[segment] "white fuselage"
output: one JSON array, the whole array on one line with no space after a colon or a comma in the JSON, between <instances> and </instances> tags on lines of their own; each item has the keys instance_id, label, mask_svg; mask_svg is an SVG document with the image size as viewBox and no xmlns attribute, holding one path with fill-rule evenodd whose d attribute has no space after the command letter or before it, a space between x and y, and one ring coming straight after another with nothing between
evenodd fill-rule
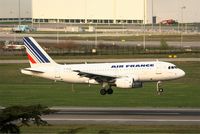
<instances>
[{"instance_id":1,"label":"white fuselage","mask_svg":"<svg viewBox=\"0 0 200 134\"><path fill-rule=\"evenodd\" d=\"M88 73L93 74L97 74L101 76L112 76L118 78L126 77L135 79L133 80L136 81L145 82L156 81L160 81L176 79L184 76L185 72L178 68L173 64L166 62L162 62L157 61L153 62L135 62L109 63L87 64L77 64L63 65L57 64L51 65L51 64L43 66L35 67L35 70L41 70L45 73L36 73L24 70L21 72L28 75L32 75L58 81L62 81L72 83L82 83L99 84L98 82L93 79L86 77L78 75L78 72L75 71L77 70Z\"/></svg>"}]
</instances>

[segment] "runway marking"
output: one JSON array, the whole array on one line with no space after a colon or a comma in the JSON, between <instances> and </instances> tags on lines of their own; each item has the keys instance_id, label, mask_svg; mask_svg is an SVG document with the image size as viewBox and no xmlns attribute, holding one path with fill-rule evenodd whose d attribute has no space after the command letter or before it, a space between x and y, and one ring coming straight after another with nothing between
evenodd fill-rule
<instances>
[{"instance_id":1,"label":"runway marking","mask_svg":"<svg viewBox=\"0 0 200 134\"><path fill-rule=\"evenodd\" d=\"M64 118L58 118L60 119L56 118L42 118L43 120L50 121L120 121L125 122L125 121L140 122L145 122L143 121L148 122L200 122L199 118L198 120L194 120L186 119L188 120L182 119L184 120L178 119L180 120L176 119L94 119L96 118L92 119L74 119L70 118L72 119Z\"/></svg>"},{"instance_id":2,"label":"runway marking","mask_svg":"<svg viewBox=\"0 0 200 134\"><path fill-rule=\"evenodd\" d=\"M58 112L55 114L68 114L75 115L80 114L78 115L87 114L100 114L109 115L110 114L115 115L119 115L123 114L124 116L124 113L116 112L112 113L108 112L85 112L79 111L81 112L76 111L74 112ZM134 113L136 112L132 113L130 112L126 114L129 115L179 115L182 113L157 113L155 112L153 113L154 112L150 113L152 112L146 113L143 112L139 113Z\"/></svg>"}]
</instances>

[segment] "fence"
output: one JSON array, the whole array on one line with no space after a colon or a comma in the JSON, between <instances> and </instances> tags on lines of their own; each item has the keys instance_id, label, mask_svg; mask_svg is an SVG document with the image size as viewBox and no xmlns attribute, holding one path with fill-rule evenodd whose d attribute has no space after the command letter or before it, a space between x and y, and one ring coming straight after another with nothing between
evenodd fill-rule
<instances>
[{"instance_id":1,"label":"fence","mask_svg":"<svg viewBox=\"0 0 200 134\"><path fill-rule=\"evenodd\" d=\"M135 55L153 54L169 54L188 53L200 53L200 49L182 48L175 48L171 47L161 48L163 47L157 48L152 47L150 48L146 48L144 51L143 47L139 46L127 46L107 45L99 45L96 47L93 45L77 45L79 44L64 46L61 44L56 46L49 45L51 46L47 48L46 45L43 48L51 55L62 56L69 55L74 56L79 55L83 55L87 56L92 55ZM26 55L26 54L25 50L5 50L1 48L0 49L0 56L21 56Z\"/></svg>"}]
</instances>

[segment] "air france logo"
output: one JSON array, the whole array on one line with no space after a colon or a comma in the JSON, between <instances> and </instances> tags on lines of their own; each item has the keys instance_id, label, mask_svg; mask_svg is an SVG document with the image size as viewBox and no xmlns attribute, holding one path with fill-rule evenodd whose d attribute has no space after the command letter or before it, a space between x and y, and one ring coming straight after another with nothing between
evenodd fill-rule
<instances>
[{"instance_id":1,"label":"air france logo","mask_svg":"<svg viewBox=\"0 0 200 134\"><path fill-rule=\"evenodd\" d=\"M142 67L154 67L154 64L129 64L127 65L112 65L111 68L130 68L139 67L137 68Z\"/></svg>"}]
</instances>

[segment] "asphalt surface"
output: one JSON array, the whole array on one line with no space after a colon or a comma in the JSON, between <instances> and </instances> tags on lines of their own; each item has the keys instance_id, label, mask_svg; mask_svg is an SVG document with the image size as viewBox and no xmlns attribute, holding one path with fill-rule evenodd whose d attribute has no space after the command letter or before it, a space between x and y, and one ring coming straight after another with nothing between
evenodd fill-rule
<instances>
[{"instance_id":1,"label":"asphalt surface","mask_svg":"<svg viewBox=\"0 0 200 134\"><path fill-rule=\"evenodd\" d=\"M132 62L149 61L155 61L158 59L154 58L141 58L137 59L60 59L54 60L58 63L74 63L72 64L77 63L100 63L117 62ZM160 58L157 60L162 61L166 61L170 62L177 61L183 61L181 62L185 61L186 62L191 61L196 62L200 62L200 58ZM29 63L29 61L27 60L0 60L0 64L22 64Z\"/></svg>"},{"instance_id":2,"label":"asphalt surface","mask_svg":"<svg viewBox=\"0 0 200 134\"><path fill-rule=\"evenodd\" d=\"M57 38L54 38L58 36L57 34L20 34L10 33L0 32L0 40L4 41L8 40L13 41L18 41L22 42L22 38L26 36L28 36L38 38L37 41L40 43L57 43ZM89 33L91 34L59 34L59 38L58 38L60 43L63 43L67 41L65 40L59 39L61 38L66 37L64 38L71 37L94 37L94 40L90 41L86 40L70 40L68 41L84 45L95 45L95 38L97 35L93 33ZM183 41L181 45L180 41L169 41L167 42L170 47L181 48L179 47L188 48L199 48L200 46L200 41L193 41L191 42L187 41ZM102 44L111 45L116 44L114 45L138 46L143 46L143 41L110 41L98 40L98 43ZM98 34L98 37L120 36L132 36L132 34L121 34L105 33L101 33L103 34ZM146 41L146 47L160 47L160 41ZM137 35L136 33L135 35Z\"/></svg>"},{"instance_id":3,"label":"asphalt surface","mask_svg":"<svg viewBox=\"0 0 200 134\"><path fill-rule=\"evenodd\" d=\"M51 108L58 111L57 112L53 114L44 116L41 118L47 121L51 124L117 124L138 125L200 125L200 109L169 109L149 108L116 108Z\"/></svg>"}]
</instances>

